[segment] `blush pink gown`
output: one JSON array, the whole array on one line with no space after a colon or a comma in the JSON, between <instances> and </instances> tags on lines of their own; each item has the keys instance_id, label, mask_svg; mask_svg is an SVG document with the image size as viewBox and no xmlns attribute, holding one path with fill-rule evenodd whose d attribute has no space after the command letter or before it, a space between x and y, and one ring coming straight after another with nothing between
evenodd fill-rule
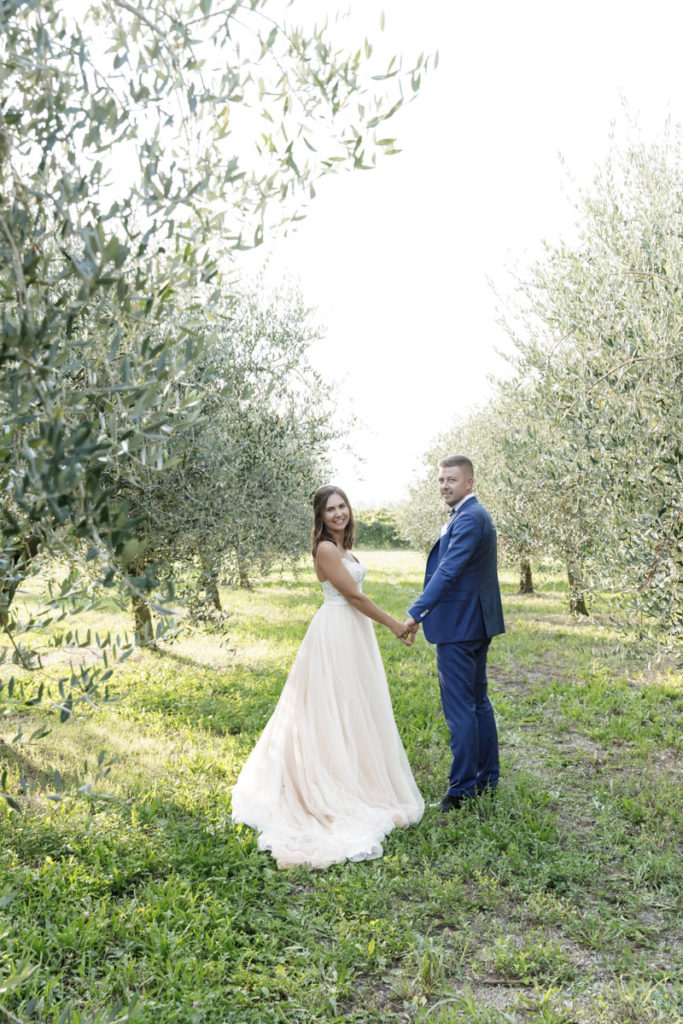
<instances>
[{"instance_id":1,"label":"blush pink gown","mask_svg":"<svg viewBox=\"0 0 683 1024\"><path fill-rule=\"evenodd\" d=\"M385 672L372 624L368 618L354 608L328 581L322 584L325 601L315 615L302 642L274 712L242 770L232 792L232 819L257 829L259 849L270 851L279 867L304 864L316 869L349 859L353 862L382 856L382 840L394 827L405 827L420 821L424 808L395 723ZM364 565L346 556L345 565L360 589L366 572Z\"/></svg>"}]
</instances>

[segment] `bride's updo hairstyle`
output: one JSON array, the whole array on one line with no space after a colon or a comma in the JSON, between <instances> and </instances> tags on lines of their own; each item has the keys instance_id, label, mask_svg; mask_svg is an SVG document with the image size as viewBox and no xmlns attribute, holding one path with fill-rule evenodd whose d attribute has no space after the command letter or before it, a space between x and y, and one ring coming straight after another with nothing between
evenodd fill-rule
<instances>
[{"instance_id":1,"label":"bride's updo hairstyle","mask_svg":"<svg viewBox=\"0 0 683 1024\"><path fill-rule=\"evenodd\" d=\"M339 495L347 505L349 512L349 520L344 531L343 543L346 550L351 549L355 538L355 526L352 508L345 492L339 487L332 485L325 485L316 491L313 498L313 527L311 535L312 556L316 557L318 546L324 540L335 542L324 522L323 515L329 498L335 494Z\"/></svg>"}]
</instances>

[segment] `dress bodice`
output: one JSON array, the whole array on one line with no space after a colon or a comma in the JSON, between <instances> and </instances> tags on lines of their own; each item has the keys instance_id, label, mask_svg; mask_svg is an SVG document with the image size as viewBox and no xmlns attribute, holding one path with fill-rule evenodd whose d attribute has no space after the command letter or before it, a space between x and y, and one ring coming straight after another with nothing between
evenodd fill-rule
<instances>
[{"instance_id":1,"label":"dress bodice","mask_svg":"<svg viewBox=\"0 0 683 1024\"><path fill-rule=\"evenodd\" d=\"M361 562L344 557L343 562L359 589L362 590L362 583L367 572L366 568ZM330 581L327 580L322 583L325 604L348 604L347 600L333 585Z\"/></svg>"}]
</instances>

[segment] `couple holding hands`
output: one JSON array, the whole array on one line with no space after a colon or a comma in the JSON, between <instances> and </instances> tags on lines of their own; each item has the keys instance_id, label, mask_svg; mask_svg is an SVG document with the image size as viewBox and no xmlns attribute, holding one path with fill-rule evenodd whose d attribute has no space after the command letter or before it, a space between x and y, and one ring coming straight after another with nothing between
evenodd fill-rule
<instances>
[{"instance_id":1,"label":"couple holding hands","mask_svg":"<svg viewBox=\"0 0 683 1024\"><path fill-rule=\"evenodd\" d=\"M361 591L366 569L352 553L354 530L352 510L343 491L331 485L318 489L313 504L312 554L325 597L301 644L276 707L232 790L232 818L257 829L259 848L270 851L280 867L303 864L320 869L347 859L357 861L382 856L381 841L392 829L418 823L425 809L395 724L384 668L370 619L379 622L410 647L421 625L428 641L436 646L436 661L443 711L449 731L452 758L447 790L439 805L444 814L496 787L499 773L497 732L493 710L487 694L486 663L490 638L505 631L497 572L497 539L491 517L473 494L473 467L468 457L457 455L440 460L438 482L441 494L452 513L428 556L424 589L402 623L378 607Z\"/></svg>"}]
</instances>

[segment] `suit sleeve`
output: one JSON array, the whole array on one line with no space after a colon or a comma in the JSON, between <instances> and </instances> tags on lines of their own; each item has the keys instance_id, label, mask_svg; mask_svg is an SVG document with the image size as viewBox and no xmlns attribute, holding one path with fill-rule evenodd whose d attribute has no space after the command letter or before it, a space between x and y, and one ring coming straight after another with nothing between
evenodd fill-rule
<instances>
[{"instance_id":1,"label":"suit sleeve","mask_svg":"<svg viewBox=\"0 0 683 1024\"><path fill-rule=\"evenodd\" d=\"M460 575L472 557L481 540L486 527L485 521L477 515L465 515L452 532L447 550L422 594L410 608L408 614L417 621L421 621L443 597Z\"/></svg>"}]
</instances>

